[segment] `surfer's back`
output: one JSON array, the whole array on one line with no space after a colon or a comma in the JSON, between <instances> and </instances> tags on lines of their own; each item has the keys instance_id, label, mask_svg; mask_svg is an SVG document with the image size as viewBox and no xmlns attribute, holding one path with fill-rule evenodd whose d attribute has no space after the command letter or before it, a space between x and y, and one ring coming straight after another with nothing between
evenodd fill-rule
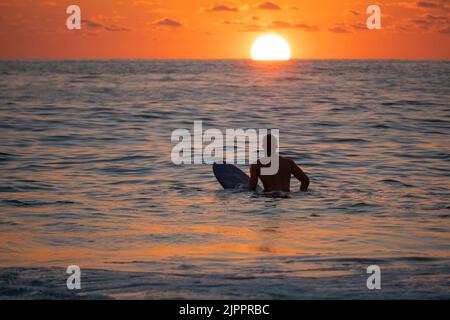
<instances>
[{"instance_id":1,"label":"surfer's back","mask_svg":"<svg viewBox=\"0 0 450 320\"><path fill-rule=\"evenodd\" d=\"M252 165L250 169L250 182L249 186L250 190L256 190L258 178L262 181L264 188L265 192L279 191L290 192L290 185L291 175L294 175L301 183L301 190L305 192L308 188L310 182L308 177L296 163L291 159L279 156L279 168L278 172L274 175L261 175L261 167L267 167L270 165L262 165L260 161Z\"/></svg>"}]
</instances>

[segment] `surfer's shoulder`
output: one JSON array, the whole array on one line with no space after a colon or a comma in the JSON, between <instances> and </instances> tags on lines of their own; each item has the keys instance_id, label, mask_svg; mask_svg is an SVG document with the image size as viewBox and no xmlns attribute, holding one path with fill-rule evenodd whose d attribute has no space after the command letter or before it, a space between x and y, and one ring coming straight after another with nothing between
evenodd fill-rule
<instances>
[{"instance_id":1,"label":"surfer's shoulder","mask_svg":"<svg viewBox=\"0 0 450 320\"><path fill-rule=\"evenodd\" d=\"M291 168L291 171L296 165L296 164L294 160L290 158L286 157L281 157L280 155L280 163L284 163L284 166L287 167Z\"/></svg>"},{"instance_id":2,"label":"surfer's shoulder","mask_svg":"<svg viewBox=\"0 0 450 320\"><path fill-rule=\"evenodd\" d=\"M279 157L280 161L283 161L289 163L295 163L293 162L295 161L290 158L283 156L280 155Z\"/></svg>"}]
</instances>

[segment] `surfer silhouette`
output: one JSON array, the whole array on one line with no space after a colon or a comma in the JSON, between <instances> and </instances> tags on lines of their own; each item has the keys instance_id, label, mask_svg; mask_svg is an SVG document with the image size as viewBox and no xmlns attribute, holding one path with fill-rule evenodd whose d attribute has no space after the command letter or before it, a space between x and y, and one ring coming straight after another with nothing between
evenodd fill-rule
<instances>
[{"instance_id":1,"label":"surfer silhouette","mask_svg":"<svg viewBox=\"0 0 450 320\"><path fill-rule=\"evenodd\" d=\"M307 191L310 181L308 177L296 163L292 160L275 153L277 148L277 140L270 134L264 137L263 144L266 157L271 157L273 160L272 154L279 159L279 171L274 175L265 175L261 174L261 168L269 167L270 163L266 165L262 164L259 159L256 164L251 165L250 170L250 176L249 189L252 191L256 191L258 183L258 178L262 181L265 192L279 191L290 192L290 185L291 175L293 175L301 182L300 191ZM267 163L263 158L263 163Z\"/></svg>"}]
</instances>

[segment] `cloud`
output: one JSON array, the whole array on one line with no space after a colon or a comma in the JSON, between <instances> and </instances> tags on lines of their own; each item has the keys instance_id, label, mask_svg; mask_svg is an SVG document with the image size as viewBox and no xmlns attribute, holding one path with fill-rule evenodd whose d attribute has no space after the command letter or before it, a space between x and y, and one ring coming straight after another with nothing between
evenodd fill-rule
<instances>
[{"instance_id":1,"label":"cloud","mask_svg":"<svg viewBox=\"0 0 450 320\"><path fill-rule=\"evenodd\" d=\"M420 17L408 20L409 24L414 25L417 29L428 31L428 30L433 31L433 30L442 33L448 33L444 31L446 31L450 23L450 16L441 15L425 14Z\"/></svg>"},{"instance_id":2,"label":"cloud","mask_svg":"<svg viewBox=\"0 0 450 320\"><path fill-rule=\"evenodd\" d=\"M426 26L430 26L428 25L432 24L429 20L423 19L412 19L411 21L416 24L419 25Z\"/></svg>"},{"instance_id":3,"label":"cloud","mask_svg":"<svg viewBox=\"0 0 450 320\"><path fill-rule=\"evenodd\" d=\"M280 6L272 2L263 2L265 3L261 3L256 6L257 9L268 10L280 10L281 8Z\"/></svg>"},{"instance_id":4,"label":"cloud","mask_svg":"<svg viewBox=\"0 0 450 320\"><path fill-rule=\"evenodd\" d=\"M418 28L422 30L429 30L432 25L432 22L429 21L424 19L411 19L410 22L416 26Z\"/></svg>"},{"instance_id":5,"label":"cloud","mask_svg":"<svg viewBox=\"0 0 450 320\"><path fill-rule=\"evenodd\" d=\"M449 0L433 0L411 1L402 1L400 0L400 2L395 2L391 5L395 6L408 9L415 10L418 8L422 10L436 10L449 11L448 5L450 2Z\"/></svg>"},{"instance_id":6,"label":"cloud","mask_svg":"<svg viewBox=\"0 0 450 320\"><path fill-rule=\"evenodd\" d=\"M131 30L129 29L121 26L115 25L111 25L109 26L105 26L105 30L107 31L114 32L127 32Z\"/></svg>"},{"instance_id":7,"label":"cloud","mask_svg":"<svg viewBox=\"0 0 450 320\"><path fill-rule=\"evenodd\" d=\"M352 24L351 26L355 31L360 30L368 30L367 25L363 23L354 23L356 24Z\"/></svg>"},{"instance_id":8,"label":"cloud","mask_svg":"<svg viewBox=\"0 0 450 320\"><path fill-rule=\"evenodd\" d=\"M320 31L319 27L315 26L313 26L303 23L296 23L292 26L297 29L302 29L306 31L313 32Z\"/></svg>"},{"instance_id":9,"label":"cloud","mask_svg":"<svg viewBox=\"0 0 450 320\"><path fill-rule=\"evenodd\" d=\"M448 16L436 16L429 14L425 16L425 18L431 21L440 22L450 22L450 17Z\"/></svg>"},{"instance_id":10,"label":"cloud","mask_svg":"<svg viewBox=\"0 0 450 320\"><path fill-rule=\"evenodd\" d=\"M321 30L316 26L312 25L302 22L294 22L278 20L275 20L269 23L257 23L261 20L256 16L254 15L249 17L245 20L221 20L217 22L218 25L239 26L238 31L243 32L256 32L267 31L275 29L296 29L303 30L309 32L315 32Z\"/></svg>"},{"instance_id":11,"label":"cloud","mask_svg":"<svg viewBox=\"0 0 450 320\"><path fill-rule=\"evenodd\" d=\"M416 2L416 6L424 10L431 10L435 12L442 12L447 14L450 10L450 8L446 5L450 4L450 0L442 0L438 1L420 1Z\"/></svg>"},{"instance_id":12,"label":"cloud","mask_svg":"<svg viewBox=\"0 0 450 320\"><path fill-rule=\"evenodd\" d=\"M224 5L216 5L211 8L207 9L204 10L207 12L238 12L239 10L239 9L235 7L231 7Z\"/></svg>"},{"instance_id":13,"label":"cloud","mask_svg":"<svg viewBox=\"0 0 450 320\"><path fill-rule=\"evenodd\" d=\"M181 27L182 25L181 23L175 20L168 18L164 18L153 22L153 24L158 26L173 27Z\"/></svg>"},{"instance_id":14,"label":"cloud","mask_svg":"<svg viewBox=\"0 0 450 320\"><path fill-rule=\"evenodd\" d=\"M298 10L296 11L300 10L300 8L296 6L288 6L288 9L293 10Z\"/></svg>"},{"instance_id":15,"label":"cloud","mask_svg":"<svg viewBox=\"0 0 450 320\"><path fill-rule=\"evenodd\" d=\"M252 24L248 24L243 27L243 28L238 31L243 32L259 32L267 30L267 27L263 26L264 25Z\"/></svg>"},{"instance_id":16,"label":"cloud","mask_svg":"<svg viewBox=\"0 0 450 320\"><path fill-rule=\"evenodd\" d=\"M241 32L259 32L266 31L270 28L267 24L259 23L255 20L251 19L252 20L231 20L221 21L220 24L232 26L239 26L238 31Z\"/></svg>"},{"instance_id":17,"label":"cloud","mask_svg":"<svg viewBox=\"0 0 450 320\"><path fill-rule=\"evenodd\" d=\"M335 26L333 27L328 28L328 31L334 33L342 33L342 34L346 33L350 33L352 32L345 27L343 26Z\"/></svg>"},{"instance_id":18,"label":"cloud","mask_svg":"<svg viewBox=\"0 0 450 320\"><path fill-rule=\"evenodd\" d=\"M296 29L303 30L309 32L315 32L321 30L316 26L310 25L306 23L300 22L291 22L279 20L275 20L268 24L255 23L253 20L249 21L238 20L234 20L230 21L228 20L226 21L221 21L220 24L233 25L237 25L241 26L240 32L256 32L267 31L277 29Z\"/></svg>"},{"instance_id":19,"label":"cloud","mask_svg":"<svg viewBox=\"0 0 450 320\"><path fill-rule=\"evenodd\" d=\"M404 18L399 20L392 24L392 30L402 32L436 32L444 33L445 29L450 25L450 16L425 13L421 15L411 18Z\"/></svg>"},{"instance_id":20,"label":"cloud","mask_svg":"<svg viewBox=\"0 0 450 320\"><path fill-rule=\"evenodd\" d=\"M281 21L277 20L272 22L272 27L277 28L292 28L292 24L289 22Z\"/></svg>"},{"instance_id":21,"label":"cloud","mask_svg":"<svg viewBox=\"0 0 450 320\"><path fill-rule=\"evenodd\" d=\"M416 2L416 4L418 7L427 8L437 8L442 7L442 4L434 2L428 1L420 1Z\"/></svg>"},{"instance_id":22,"label":"cloud","mask_svg":"<svg viewBox=\"0 0 450 320\"><path fill-rule=\"evenodd\" d=\"M440 33L449 34L450 34L450 26L448 26L444 28L439 30Z\"/></svg>"},{"instance_id":23,"label":"cloud","mask_svg":"<svg viewBox=\"0 0 450 320\"><path fill-rule=\"evenodd\" d=\"M88 29L92 29L96 30L103 29L104 27L104 25L98 22L96 22L92 20L86 19L84 19L80 22L82 22L82 26L86 26Z\"/></svg>"},{"instance_id":24,"label":"cloud","mask_svg":"<svg viewBox=\"0 0 450 320\"><path fill-rule=\"evenodd\" d=\"M273 21L271 27L274 28L285 29L287 28L300 29L311 32L319 31L320 30L318 27L299 22L295 23L288 22L284 21L276 20L277 21Z\"/></svg>"},{"instance_id":25,"label":"cloud","mask_svg":"<svg viewBox=\"0 0 450 320\"><path fill-rule=\"evenodd\" d=\"M122 32L131 31L131 30L125 27L116 24L112 24L104 23L93 20L87 19L83 19L82 22L82 27L85 26L89 29L95 31L99 31L103 30L113 32Z\"/></svg>"},{"instance_id":26,"label":"cloud","mask_svg":"<svg viewBox=\"0 0 450 320\"><path fill-rule=\"evenodd\" d=\"M246 23L245 21L239 20L222 20L217 23L217 24L222 25L245 25Z\"/></svg>"}]
</instances>

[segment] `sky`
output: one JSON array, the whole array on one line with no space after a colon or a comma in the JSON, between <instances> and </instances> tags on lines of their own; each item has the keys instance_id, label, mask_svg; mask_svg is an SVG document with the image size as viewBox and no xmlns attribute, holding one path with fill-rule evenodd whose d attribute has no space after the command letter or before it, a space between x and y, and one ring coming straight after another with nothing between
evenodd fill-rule
<instances>
[{"instance_id":1,"label":"sky","mask_svg":"<svg viewBox=\"0 0 450 320\"><path fill-rule=\"evenodd\" d=\"M270 2L249 0L224 1L204 0L12 0L0 0L0 59L152 59L250 59L251 44L260 36L269 33L275 33L285 38L291 46L293 59L419 59L450 60L450 0L430 0L420 1L398 0L275 0ZM366 23L368 16L366 9L371 3L381 7L382 30L367 30ZM81 8L81 30L67 30L66 21L69 16L66 12L67 7L74 4Z\"/></svg>"}]
</instances>

